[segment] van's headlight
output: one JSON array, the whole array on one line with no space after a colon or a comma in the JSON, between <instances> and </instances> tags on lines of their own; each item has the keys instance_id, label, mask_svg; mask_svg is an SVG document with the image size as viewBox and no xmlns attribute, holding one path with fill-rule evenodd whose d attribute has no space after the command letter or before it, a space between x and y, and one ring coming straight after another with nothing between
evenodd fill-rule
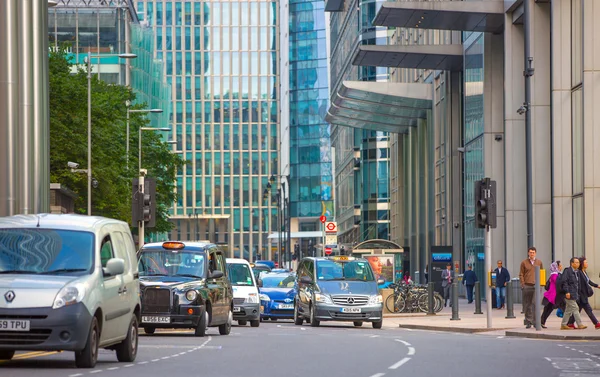
<instances>
[{"instance_id":1,"label":"van's headlight","mask_svg":"<svg viewBox=\"0 0 600 377\"><path fill-rule=\"evenodd\" d=\"M251 293L248 295L247 302L250 303L258 303L259 301L258 295L255 293Z\"/></svg>"},{"instance_id":2,"label":"van's headlight","mask_svg":"<svg viewBox=\"0 0 600 377\"><path fill-rule=\"evenodd\" d=\"M369 305L381 304L383 302L382 295L374 295L376 296L371 296L369 299Z\"/></svg>"},{"instance_id":3,"label":"van's headlight","mask_svg":"<svg viewBox=\"0 0 600 377\"><path fill-rule=\"evenodd\" d=\"M185 295L186 299L189 301L195 301L198 296L198 292L195 290L188 290Z\"/></svg>"},{"instance_id":4,"label":"van's headlight","mask_svg":"<svg viewBox=\"0 0 600 377\"><path fill-rule=\"evenodd\" d=\"M317 293L315 293L315 300L318 302L329 304L331 304L333 303L331 299L328 295Z\"/></svg>"},{"instance_id":5,"label":"van's headlight","mask_svg":"<svg viewBox=\"0 0 600 377\"><path fill-rule=\"evenodd\" d=\"M259 296L261 301L268 301L266 302L270 301L270 297L265 294L260 294L260 296Z\"/></svg>"},{"instance_id":6,"label":"van's headlight","mask_svg":"<svg viewBox=\"0 0 600 377\"><path fill-rule=\"evenodd\" d=\"M82 301L85 295L85 287L81 284L76 284L63 287L58 293L54 301L53 309L57 309L65 306L72 305L78 303Z\"/></svg>"}]
</instances>

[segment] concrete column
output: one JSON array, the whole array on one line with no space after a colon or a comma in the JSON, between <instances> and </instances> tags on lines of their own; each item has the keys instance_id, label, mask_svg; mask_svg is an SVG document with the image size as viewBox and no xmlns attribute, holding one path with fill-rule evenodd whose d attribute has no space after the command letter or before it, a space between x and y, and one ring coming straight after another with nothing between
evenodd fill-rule
<instances>
[{"instance_id":1,"label":"concrete column","mask_svg":"<svg viewBox=\"0 0 600 377\"><path fill-rule=\"evenodd\" d=\"M452 236L448 244L453 245L453 255L462 255L464 249L463 240L463 206L464 202L463 189L463 154L458 151L458 147L462 147L463 133L462 123L463 119L462 114L462 75L458 72L452 72L448 74L449 84L449 89L447 94L447 108L450 113L450 128L447 132L449 139L450 150L446 152L451 161L449 166L450 170L449 181L450 185L449 193L446 199L449 201L447 206L451 212L447 216L449 222L452 230Z\"/></svg>"},{"instance_id":2,"label":"concrete column","mask_svg":"<svg viewBox=\"0 0 600 377\"><path fill-rule=\"evenodd\" d=\"M5 0L0 2L0 45L4 49L0 57L0 216L7 216L17 213L17 177L15 165L18 151L17 136L19 108L19 99L18 30L18 0Z\"/></svg>"},{"instance_id":3,"label":"concrete column","mask_svg":"<svg viewBox=\"0 0 600 377\"><path fill-rule=\"evenodd\" d=\"M33 212L33 130L34 127L33 120L33 28L32 0L20 0L18 14L19 76L19 112L18 143L20 148L17 161L17 166L20 185L20 190L16 193L19 197L19 204L18 213L23 214L29 214Z\"/></svg>"}]
</instances>

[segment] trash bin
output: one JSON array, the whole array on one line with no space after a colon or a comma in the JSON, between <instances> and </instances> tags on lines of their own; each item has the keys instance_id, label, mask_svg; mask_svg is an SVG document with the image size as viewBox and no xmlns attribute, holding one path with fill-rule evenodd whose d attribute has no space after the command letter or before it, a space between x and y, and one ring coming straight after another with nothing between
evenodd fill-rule
<instances>
[{"instance_id":1,"label":"trash bin","mask_svg":"<svg viewBox=\"0 0 600 377\"><path fill-rule=\"evenodd\" d=\"M511 278L512 286L512 293L513 303L518 304L522 304L522 291L520 286L520 282L519 278L513 278L512 280Z\"/></svg>"}]
</instances>

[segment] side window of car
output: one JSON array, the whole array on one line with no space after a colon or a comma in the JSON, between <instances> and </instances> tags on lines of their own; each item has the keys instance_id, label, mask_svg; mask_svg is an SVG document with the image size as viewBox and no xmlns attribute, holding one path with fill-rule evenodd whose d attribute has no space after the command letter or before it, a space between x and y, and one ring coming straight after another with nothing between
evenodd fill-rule
<instances>
[{"instance_id":1,"label":"side window of car","mask_svg":"<svg viewBox=\"0 0 600 377\"><path fill-rule=\"evenodd\" d=\"M114 257L114 252L112 243L111 238L110 236L106 236L103 240L101 246L100 254L101 258L101 264L103 268L106 267L108 261Z\"/></svg>"},{"instance_id":2,"label":"side window of car","mask_svg":"<svg viewBox=\"0 0 600 377\"><path fill-rule=\"evenodd\" d=\"M129 257L127 247L125 241L121 232L113 232L111 233L114 244L113 246L116 257L124 260L124 271L127 273L131 270L131 261Z\"/></svg>"},{"instance_id":3,"label":"side window of car","mask_svg":"<svg viewBox=\"0 0 600 377\"><path fill-rule=\"evenodd\" d=\"M222 252L219 252L215 253L217 264L217 270L218 270L222 271L225 276L227 276L227 272L226 263L223 256Z\"/></svg>"},{"instance_id":4,"label":"side window of car","mask_svg":"<svg viewBox=\"0 0 600 377\"><path fill-rule=\"evenodd\" d=\"M125 244L127 252L127 257L129 258L130 262L130 263L133 268L134 273L138 272L138 266L136 253L135 246L133 239L130 233L128 232L120 232L123 237Z\"/></svg>"},{"instance_id":5,"label":"side window of car","mask_svg":"<svg viewBox=\"0 0 600 377\"><path fill-rule=\"evenodd\" d=\"M302 261L299 266L297 274L298 278L299 279L305 276L306 276L306 267L307 261Z\"/></svg>"},{"instance_id":6,"label":"side window of car","mask_svg":"<svg viewBox=\"0 0 600 377\"><path fill-rule=\"evenodd\" d=\"M310 279L314 281L315 280L314 273L314 263L312 260L308 260L310 261L307 261L307 275Z\"/></svg>"}]
</instances>

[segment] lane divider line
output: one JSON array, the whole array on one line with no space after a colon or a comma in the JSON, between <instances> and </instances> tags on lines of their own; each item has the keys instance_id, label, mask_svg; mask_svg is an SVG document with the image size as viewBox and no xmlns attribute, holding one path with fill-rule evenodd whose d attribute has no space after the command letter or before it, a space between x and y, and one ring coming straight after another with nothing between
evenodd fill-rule
<instances>
[{"instance_id":1,"label":"lane divider line","mask_svg":"<svg viewBox=\"0 0 600 377\"><path fill-rule=\"evenodd\" d=\"M415 348L413 347L408 347L408 354L406 354L410 356L415 355Z\"/></svg>"},{"instance_id":2,"label":"lane divider line","mask_svg":"<svg viewBox=\"0 0 600 377\"><path fill-rule=\"evenodd\" d=\"M369 377L381 377L385 375L385 373L378 373L376 374L375 374Z\"/></svg>"},{"instance_id":3,"label":"lane divider line","mask_svg":"<svg viewBox=\"0 0 600 377\"><path fill-rule=\"evenodd\" d=\"M399 342L405 345L406 346L411 346L411 344L403 340L399 339L395 339L395 341Z\"/></svg>"},{"instance_id":4,"label":"lane divider line","mask_svg":"<svg viewBox=\"0 0 600 377\"><path fill-rule=\"evenodd\" d=\"M406 363L412 359L408 357L406 357L401 360L388 368L393 370L397 369Z\"/></svg>"}]
</instances>

